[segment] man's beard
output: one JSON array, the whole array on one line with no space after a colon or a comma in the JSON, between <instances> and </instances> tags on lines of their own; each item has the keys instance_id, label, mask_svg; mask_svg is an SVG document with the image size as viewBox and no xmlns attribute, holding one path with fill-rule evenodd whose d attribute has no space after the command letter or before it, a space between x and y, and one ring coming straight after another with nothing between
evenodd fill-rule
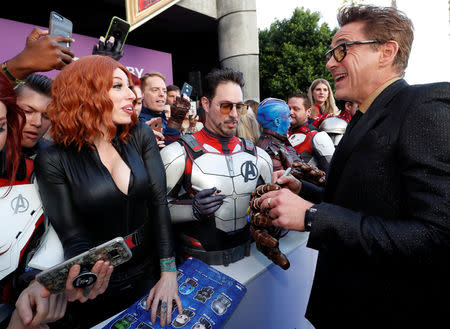
<instances>
[{"instance_id":1,"label":"man's beard","mask_svg":"<svg viewBox=\"0 0 450 329\"><path fill-rule=\"evenodd\" d=\"M219 129L222 133L224 137L231 137L236 135L237 130L238 120L236 119L231 119L224 121L222 125L221 123L219 126ZM229 128L225 126L230 123L234 123L235 121L236 125L234 128Z\"/></svg>"}]
</instances>

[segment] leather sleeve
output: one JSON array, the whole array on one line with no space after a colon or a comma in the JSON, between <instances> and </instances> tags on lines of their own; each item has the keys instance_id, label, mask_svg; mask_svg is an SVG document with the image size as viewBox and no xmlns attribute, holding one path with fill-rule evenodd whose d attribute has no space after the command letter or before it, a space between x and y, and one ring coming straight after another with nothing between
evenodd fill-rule
<instances>
[{"instance_id":1,"label":"leather sleeve","mask_svg":"<svg viewBox=\"0 0 450 329\"><path fill-rule=\"evenodd\" d=\"M40 195L45 213L58 235L64 247L64 254L66 259L70 258L95 246L87 237L79 224L81 221L74 207L71 199L70 188L66 179L62 159L62 155L57 147L49 147L40 151L37 156L35 162L35 171Z\"/></svg>"},{"instance_id":2,"label":"leather sleeve","mask_svg":"<svg viewBox=\"0 0 450 329\"><path fill-rule=\"evenodd\" d=\"M174 251L172 227L166 194L166 175L157 144L152 129L148 126L138 122L135 127L134 135L137 149L141 155L149 177L150 183L150 196L148 201L149 211L152 219L153 231L156 235L157 243L159 255L160 259L174 257L175 253Z\"/></svg>"}]
</instances>

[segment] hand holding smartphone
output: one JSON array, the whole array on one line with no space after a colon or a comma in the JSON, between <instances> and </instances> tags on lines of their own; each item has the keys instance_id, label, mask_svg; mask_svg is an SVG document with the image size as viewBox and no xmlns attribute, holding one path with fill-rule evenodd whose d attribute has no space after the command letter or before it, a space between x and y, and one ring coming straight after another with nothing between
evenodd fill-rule
<instances>
[{"instance_id":1,"label":"hand holding smartphone","mask_svg":"<svg viewBox=\"0 0 450 329\"><path fill-rule=\"evenodd\" d=\"M196 106L196 102L194 101L192 101L190 102L191 106L189 110L189 119L195 118L197 111Z\"/></svg>"},{"instance_id":2,"label":"hand holding smartphone","mask_svg":"<svg viewBox=\"0 0 450 329\"><path fill-rule=\"evenodd\" d=\"M150 123L150 127L154 130L160 132L162 132L162 119L163 118L160 117L152 119Z\"/></svg>"},{"instance_id":3,"label":"hand holding smartphone","mask_svg":"<svg viewBox=\"0 0 450 329\"><path fill-rule=\"evenodd\" d=\"M114 44L112 49L117 49L117 51L121 52L125 43L127 37L130 29L130 24L126 21L114 15L110 22L110 24L105 36L105 42L107 43L110 37L113 36L114 38Z\"/></svg>"},{"instance_id":4,"label":"hand holding smartphone","mask_svg":"<svg viewBox=\"0 0 450 329\"><path fill-rule=\"evenodd\" d=\"M188 98L190 97L193 90L193 87L186 82L185 82L182 87L180 95L182 95L179 97L183 97L183 93L184 95L185 93Z\"/></svg>"},{"instance_id":5,"label":"hand holding smartphone","mask_svg":"<svg viewBox=\"0 0 450 329\"><path fill-rule=\"evenodd\" d=\"M47 270L41 272L36 276L36 280L52 293L56 294L64 291L65 290L68 274L73 265L79 264L81 268L81 272L73 282L75 287L80 287L87 286L95 282L96 278L94 273L89 272L96 262L100 260L107 261L114 267L119 265L129 260L133 256L129 247L128 247L123 238L118 237L103 244L93 248L79 255L65 261L52 267Z\"/></svg>"},{"instance_id":6,"label":"hand holding smartphone","mask_svg":"<svg viewBox=\"0 0 450 329\"><path fill-rule=\"evenodd\" d=\"M50 11L49 30L49 34L52 35L57 35L69 38L73 37L72 36L72 32L73 26L72 22L68 19L59 14L54 11ZM66 47L70 49L70 43L68 42L59 42L59 44Z\"/></svg>"}]
</instances>

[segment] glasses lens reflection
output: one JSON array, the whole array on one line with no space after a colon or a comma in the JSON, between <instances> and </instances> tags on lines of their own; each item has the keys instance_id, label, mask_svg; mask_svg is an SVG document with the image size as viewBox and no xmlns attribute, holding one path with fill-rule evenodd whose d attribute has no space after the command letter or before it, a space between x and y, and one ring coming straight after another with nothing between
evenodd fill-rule
<instances>
[{"instance_id":1,"label":"glasses lens reflection","mask_svg":"<svg viewBox=\"0 0 450 329\"><path fill-rule=\"evenodd\" d=\"M236 109L238 113L243 114L245 113L248 107L248 105L239 103L224 102L219 105L222 114L229 114L232 110L234 106L235 105L236 105Z\"/></svg>"},{"instance_id":2,"label":"glasses lens reflection","mask_svg":"<svg viewBox=\"0 0 450 329\"><path fill-rule=\"evenodd\" d=\"M344 44L340 44L342 45L337 46L333 53L336 60L336 61L340 62L341 61L345 58L346 54L346 45Z\"/></svg>"}]
</instances>

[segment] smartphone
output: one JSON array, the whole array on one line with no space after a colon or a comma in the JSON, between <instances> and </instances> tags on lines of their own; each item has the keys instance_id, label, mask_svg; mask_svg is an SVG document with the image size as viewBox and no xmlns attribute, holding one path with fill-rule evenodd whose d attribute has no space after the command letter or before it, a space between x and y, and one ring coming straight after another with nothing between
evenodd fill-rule
<instances>
[{"instance_id":1,"label":"smartphone","mask_svg":"<svg viewBox=\"0 0 450 329\"><path fill-rule=\"evenodd\" d=\"M59 14L54 11L50 11L49 30L49 34L52 35L57 35L66 37L71 38L72 36L72 32L73 26L72 22L68 19ZM70 48L70 42L59 42L59 44L68 48Z\"/></svg>"},{"instance_id":2,"label":"smartphone","mask_svg":"<svg viewBox=\"0 0 450 329\"><path fill-rule=\"evenodd\" d=\"M83 268L91 269L98 260L109 261L112 266L117 266L129 260L132 256L132 252L122 237L118 237L91 249L79 255L67 260L48 269L43 271L36 275L36 280L54 294L64 291L69 270L73 265L78 264Z\"/></svg>"},{"instance_id":3,"label":"smartphone","mask_svg":"<svg viewBox=\"0 0 450 329\"><path fill-rule=\"evenodd\" d=\"M162 119L163 118L159 117L154 120L153 121L150 126L151 126L152 129L159 132L162 132Z\"/></svg>"},{"instance_id":4,"label":"smartphone","mask_svg":"<svg viewBox=\"0 0 450 329\"><path fill-rule=\"evenodd\" d=\"M189 110L189 119L190 119L196 115L196 101L192 101L190 102L191 106Z\"/></svg>"},{"instance_id":5,"label":"smartphone","mask_svg":"<svg viewBox=\"0 0 450 329\"><path fill-rule=\"evenodd\" d=\"M105 36L105 42L111 37L109 36L113 36L115 40L114 43L113 50L117 44L118 40L119 41L121 42L121 46L120 51L122 51L124 45L130 29L130 23L116 16L113 16L110 22L110 24Z\"/></svg>"},{"instance_id":6,"label":"smartphone","mask_svg":"<svg viewBox=\"0 0 450 329\"><path fill-rule=\"evenodd\" d=\"M191 93L192 93L193 87L187 83L185 82L183 85L180 95L181 98L184 95L182 94L186 94L187 97L190 97Z\"/></svg>"}]
</instances>

